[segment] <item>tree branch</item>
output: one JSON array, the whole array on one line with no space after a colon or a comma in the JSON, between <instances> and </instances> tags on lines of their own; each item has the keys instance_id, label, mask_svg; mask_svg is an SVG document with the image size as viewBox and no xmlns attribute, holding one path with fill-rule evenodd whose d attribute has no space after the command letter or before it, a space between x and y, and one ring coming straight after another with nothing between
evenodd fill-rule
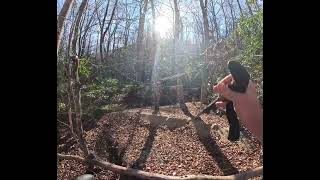
<instances>
[{"instance_id":1,"label":"tree branch","mask_svg":"<svg viewBox=\"0 0 320 180\"><path fill-rule=\"evenodd\" d=\"M91 161L93 164L120 174L122 174L134 176L145 179L160 180L241 180L248 179L253 177L260 176L263 174L263 166L248 171L233 175L225 176L221 176L199 175L195 175L173 176L169 176L156 173L152 173L139 170L131 168L128 168L110 163L108 162L104 162L95 159ZM75 160L81 163L87 163L86 159L78 156L72 155L65 155L57 153L58 159Z\"/></svg>"}]
</instances>

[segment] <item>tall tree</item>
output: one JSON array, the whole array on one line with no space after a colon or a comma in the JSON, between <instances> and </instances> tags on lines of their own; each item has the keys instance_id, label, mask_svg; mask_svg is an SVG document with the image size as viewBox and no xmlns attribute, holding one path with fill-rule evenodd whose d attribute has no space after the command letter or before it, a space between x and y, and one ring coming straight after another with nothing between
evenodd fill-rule
<instances>
[{"instance_id":1,"label":"tall tree","mask_svg":"<svg viewBox=\"0 0 320 180\"><path fill-rule=\"evenodd\" d=\"M148 0L144 0L143 7L143 10L141 10L142 8L140 8L140 16L139 23L137 41L137 49L136 70L136 80L139 81L143 81L144 77L144 66L145 64L143 58L142 60L143 55L143 51L142 46L144 36L144 32L145 16L147 12Z\"/></svg>"},{"instance_id":2,"label":"tall tree","mask_svg":"<svg viewBox=\"0 0 320 180\"><path fill-rule=\"evenodd\" d=\"M57 53L58 53L60 46L61 36L61 32L63 32L64 25L64 21L65 21L67 15L70 8L73 4L74 0L66 0L64 3L64 4L58 16L57 23Z\"/></svg>"},{"instance_id":3,"label":"tall tree","mask_svg":"<svg viewBox=\"0 0 320 180\"><path fill-rule=\"evenodd\" d=\"M253 12L251 8L250 3L249 4L248 0L245 0L247 6L249 11L250 15L253 16Z\"/></svg>"},{"instance_id":4,"label":"tall tree","mask_svg":"<svg viewBox=\"0 0 320 180\"><path fill-rule=\"evenodd\" d=\"M229 6L232 23L232 27L231 25L232 29L231 31L232 31L236 28L234 28L235 24L235 18L233 8L233 2L231 1L230 3L230 0L226 0Z\"/></svg>"},{"instance_id":5,"label":"tall tree","mask_svg":"<svg viewBox=\"0 0 320 180\"><path fill-rule=\"evenodd\" d=\"M88 151L85 140L83 136L83 132L81 116L82 116L81 97L80 83L79 76L79 72L80 64L79 59L77 55L76 48L78 37L80 21L88 3L88 0L83 0L79 8L76 18L74 31L71 49L71 50L73 54L71 57L70 62L71 69L70 67L70 76L69 81L71 81L70 85L71 85L70 89L71 91L74 108L76 122L75 126L76 125L74 129L78 138L80 145L81 149L86 157L87 155L88 157Z\"/></svg>"},{"instance_id":6,"label":"tall tree","mask_svg":"<svg viewBox=\"0 0 320 180\"><path fill-rule=\"evenodd\" d=\"M241 16L243 16L243 11L241 6L239 0L236 0L240 11Z\"/></svg>"},{"instance_id":7,"label":"tall tree","mask_svg":"<svg viewBox=\"0 0 320 180\"><path fill-rule=\"evenodd\" d=\"M203 29L204 33L203 42L203 48L204 50L208 47L209 43L209 30L208 15L207 10L208 4L207 0L199 0L202 13L203 21ZM205 68L204 67L201 76L202 74L202 78L201 95L201 102L203 103L207 103L207 92L208 84L207 80L208 80L207 74L207 69ZM207 63L207 58L208 57L204 56L204 62Z\"/></svg>"},{"instance_id":8,"label":"tall tree","mask_svg":"<svg viewBox=\"0 0 320 180\"><path fill-rule=\"evenodd\" d=\"M105 24L107 15L108 13L109 6L110 0L108 0L106 10L104 14L102 22L100 20L99 18L97 19L101 22L98 24L100 24L100 46L99 51L100 49L100 54L101 62L104 62L104 41L106 34L109 30L114 17L116 8L117 8L118 0L115 0L115 2L112 11L111 16L109 20L106 28L104 29Z\"/></svg>"},{"instance_id":9,"label":"tall tree","mask_svg":"<svg viewBox=\"0 0 320 180\"><path fill-rule=\"evenodd\" d=\"M112 41L112 37L114 42L112 46L112 52L113 52L115 45L115 37L117 29L118 29L119 22L120 21L116 22L115 27L114 27L112 32L109 33L108 41L107 43L106 54L108 55L110 51L110 45Z\"/></svg>"},{"instance_id":10,"label":"tall tree","mask_svg":"<svg viewBox=\"0 0 320 180\"><path fill-rule=\"evenodd\" d=\"M218 25L217 18L216 10L215 5L217 3L213 3L213 1L211 1L212 11L213 21L214 29L216 33L216 39L215 39L217 42L220 37L220 29Z\"/></svg>"},{"instance_id":11,"label":"tall tree","mask_svg":"<svg viewBox=\"0 0 320 180\"><path fill-rule=\"evenodd\" d=\"M224 21L225 33L225 37L227 37L229 33L229 31L227 17L224 6L224 4L223 0L220 0L220 6L223 13Z\"/></svg>"},{"instance_id":12,"label":"tall tree","mask_svg":"<svg viewBox=\"0 0 320 180\"><path fill-rule=\"evenodd\" d=\"M174 0L174 47L174 60L175 72L179 74L181 73L181 67L179 66L181 58L181 56L177 56L178 52L180 55L181 51L181 47L182 33L183 27L180 15L179 6L177 0ZM188 116L188 117L192 117L192 115L188 109L188 108L185 103L184 98L184 92L183 85L181 77L178 76L177 78L177 82L176 87L177 98L180 108L184 114Z\"/></svg>"}]
</instances>

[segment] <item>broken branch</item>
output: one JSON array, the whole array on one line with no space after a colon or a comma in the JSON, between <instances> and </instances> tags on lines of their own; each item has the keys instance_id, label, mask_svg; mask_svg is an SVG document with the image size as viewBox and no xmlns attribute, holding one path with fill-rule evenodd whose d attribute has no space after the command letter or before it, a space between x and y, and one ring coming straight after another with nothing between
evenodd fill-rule
<instances>
[{"instance_id":1,"label":"broken branch","mask_svg":"<svg viewBox=\"0 0 320 180\"><path fill-rule=\"evenodd\" d=\"M131 168L129 168L106 162L93 159L91 162L95 165L99 166L117 173L122 174L139 177L139 178L157 180L241 180L248 179L253 177L260 176L263 174L263 166L248 171L233 175L223 176L198 175L194 175L174 176L169 176L156 173L152 173L139 170ZM85 158L73 155L65 155L57 153L58 159L75 160L81 163L87 163L87 160Z\"/></svg>"}]
</instances>

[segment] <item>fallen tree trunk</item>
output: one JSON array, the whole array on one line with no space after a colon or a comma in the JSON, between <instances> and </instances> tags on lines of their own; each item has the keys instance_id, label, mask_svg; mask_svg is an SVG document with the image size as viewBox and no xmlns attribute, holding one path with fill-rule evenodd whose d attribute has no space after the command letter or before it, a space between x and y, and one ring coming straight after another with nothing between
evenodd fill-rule
<instances>
[{"instance_id":1,"label":"fallen tree trunk","mask_svg":"<svg viewBox=\"0 0 320 180\"><path fill-rule=\"evenodd\" d=\"M130 168L125 167L114 164L93 159L91 162L93 164L112 171L116 173L133 176L145 179L158 180L243 180L248 179L253 177L262 176L263 172L263 166L248 171L233 175L225 176L221 176L199 175L195 175L173 176L169 176L156 173L152 173ZM89 162L84 158L79 156L71 155L67 155L59 154L59 152L57 156L59 159L74 160L85 164Z\"/></svg>"}]
</instances>

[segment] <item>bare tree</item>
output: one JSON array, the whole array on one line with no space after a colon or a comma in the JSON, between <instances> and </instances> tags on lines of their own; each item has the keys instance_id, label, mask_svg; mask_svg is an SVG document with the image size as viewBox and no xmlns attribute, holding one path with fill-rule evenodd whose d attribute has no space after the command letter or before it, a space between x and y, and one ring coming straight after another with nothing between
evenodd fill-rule
<instances>
[{"instance_id":1,"label":"bare tree","mask_svg":"<svg viewBox=\"0 0 320 180\"><path fill-rule=\"evenodd\" d=\"M94 8L93 12L92 12L88 10L87 13L87 21L84 22L80 31L79 37L78 48L79 49L78 51L79 57L83 56L85 52L86 43L87 39L88 31L97 24L94 23L94 17L96 12L96 8Z\"/></svg>"},{"instance_id":2,"label":"bare tree","mask_svg":"<svg viewBox=\"0 0 320 180\"><path fill-rule=\"evenodd\" d=\"M70 8L73 4L74 0L66 0L64 3L64 4L58 16L57 23L57 53L58 53L60 45L61 36L61 32L63 32L64 25L64 21L65 21L67 15Z\"/></svg>"},{"instance_id":3,"label":"bare tree","mask_svg":"<svg viewBox=\"0 0 320 180\"><path fill-rule=\"evenodd\" d=\"M157 42L158 43L155 27L155 11L154 0L150 0L151 4L152 14L152 35L153 41L152 56L153 60L152 61L152 67L156 67L152 69L153 83L153 94L154 114L158 112L159 110L159 102L161 94L160 88L159 86L158 79L157 64L155 64L156 62L156 51L159 51Z\"/></svg>"},{"instance_id":4,"label":"bare tree","mask_svg":"<svg viewBox=\"0 0 320 180\"><path fill-rule=\"evenodd\" d=\"M116 42L116 31L118 28L118 22L115 26L114 30L111 35L112 38L113 36L113 43L112 50L112 54L115 50L116 46L117 43Z\"/></svg>"},{"instance_id":5,"label":"bare tree","mask_svg":"<svg viewBox=\"0 0 320 180\"><path fill-rule=\"evenodd\" d=\"M83 0L80 5L76 18L71 49L73 56L71 56L70 63L70 79L69 77L71 88L70 86L74 106L74 110L76 117L76 126L73 128L76 133L81 148L86 158L88 155L88 151L85 140L83 136L83 132L81 116L82 116L81 99L81 95L80 86L81 86L79 78L79 72L80 64L78 56L77 57L76 46L78 38L79 27L81 18L84 13L85 10L88 3L88 0Z\"/></svg>"},{"instance_id":6,"label":"bare tree","mask_svg":"<svg viewBox=\"0 0 320 180\"><path fill-rule=\"evenodd\" d=\"M115 45L115 39L117 28L118 30L119 21L115 23L115 27L114 27L112 32L109 33L108 41L107 44L106 53L108 56L110 49L110 45L112 41L112 37L113 38L113 42L114 40L112 47L112 52L114 51Z\"/></svg>"},{"instance_id":7,"label":"bare tree","mask_svg":"<svg viewBox=\"0 0 320 180\"><path fill-rule=\"evenodd\" d=\"M91 52L91 47L92 37L91 39L92 35L90 32L89 38L89 42L87 47L86 54L86 55L84 56L89 57Z\"/></svg>"},{"instance_id":8,"label":"bare tree","mask_svg":"<svg viewBox=\"0 0 320 180\"><path fill-rule=\"evenodd\" d=\"M239 0L236 0L240 11L241 16L243 16L243 11L241 6Z\"/></svg>"},{"instance_id":9,"label":"bare tree","mask_svg":"<svg viewBox=\"0 0 320 180\"><path fill-rule=\"evenodd\" d=\"M224 8L224 4L223 0L220 0L220 6L222 10L224 18L225 33L225 37L227 37L229 33L229 31L228 26L226 13Z\"/></svg>"},{"instance_id":10,"label":"bare tree","mask_svg":"<svg viewBox=\"0 0 320 180\"><path fill-rule=\"evenodd\" d=\"M182 36L183 25L181 19L179 8L179 6L177 0L174 0L174 61L174 65L175 71L177 74L181 74L181 69L179 66L180 61L181 57L179 56L176 55L180 53L181 53L181 48ZM190 117L193 117L185 103L184 98L184 92L182 80L180 76L176 76L177 80L176 89L177 97L180 108L184 114Z\"/></svg>"},{"instance_id":11,"label":"bare tree","mask_svg":"<svg viewBox=\"0 0 320 180\"><path fill-rule=\"evenodd\" d=\"M247 6L249 11L250 15L253 16L253 13L249 2L247 1L249 0L245 0Z\"/></svg>"},{"instance_id":12,"label":"bare tree","mask_svg":"<svg viewBox=\"0 0 320 180\"><path fill-rule=\"evenodd\" d=\"M144 0L143 7L143 10L141 10L142 8L140 8L140 16L139 23L137 41L137 59L135 59L139 62L136 62L136 80L139 81L143 81L144 77L144 62L142 58L143 54L142 44L144 36L144 32L145 16L147 11L148 1L149 0Z\"/></svg>"},{"instance_id":13,"label":"bare tree","mask_svg":"<svg viewBox=\"0 0 320 180\"><path fill-rule=\"evenodd\" d=\"M207 0L199 0L203 18L203 27L204 35L203 40L204 48L202 49L206 49L209 43L209 29L208 16L207 9L208 5ZM201 95L201 99L200 99L202 103L207 103L207 92L208 84L207 80L208 80L207 74L207 70L208 69L204 68L201 75L202 75ZM205 55L204 58L204 62L207 63L207 59Z\"/></svg>"},{"instance_id":14,"label":"bare tree","mask_svg":"<svg viewBox=\"0 0 320 180\"><path fill-rule=\"evenodd\" d=\"M235 27L234 29L235 23L235 19L234 14L232 0L230 3L230 0L226 0L229 6L232 23L232 27L231 25L232 29L231 31L234 31Z\"/></svg>"},{"instance_id":15,"label":"bare tree","mask_svg":"<svg viewBox=\"0 0 320 180\"><path fill-rule=\"evenodd\" d=\"M214 4L214 1L211 1L212 15L214 17L212 17L215 33L216 31L216 39L215 39L217 42L220 37L220 30L219 26L217 22L217 17L216 10L215 6L216 2Z\"/></svg>"},{"instance_id":16,"label":"bare tree","mask_svg":"<svg viewBox=\"0 0 320 180\"><path fill-rule=\"evenodd\" d=\"M102 21L100 19L98 13L97 16L99 21L100 27L100 46L99 51L100 49L100 54L101 62L104 62L104 54L103 56L104 48L104 39L106 35L106 34L109 30L114 17L115 11L117 7L118 0L115 1L112 11L111 16L108 23L106 28L104 29L105 24L107 15L108 13L109 8L110 0L108 0L106 8Z\"/></svg>"}]
</instances>

